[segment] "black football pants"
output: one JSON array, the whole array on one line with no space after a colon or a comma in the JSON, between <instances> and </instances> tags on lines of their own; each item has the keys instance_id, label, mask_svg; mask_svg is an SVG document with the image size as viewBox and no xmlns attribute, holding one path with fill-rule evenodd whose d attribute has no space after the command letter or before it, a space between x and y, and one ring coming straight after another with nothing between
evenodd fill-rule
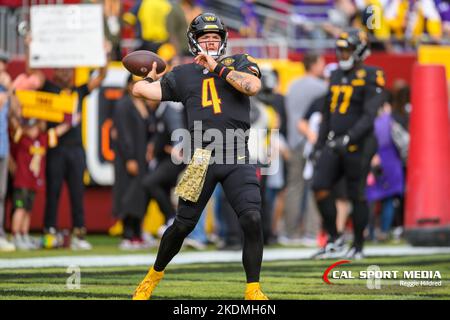
<instances>
[{"instance_id":1,"label":"black football pants","mask_svg":"<svg viewBox=\"0 0 450 320\"><path fill-rule=\"evenodd\" d=\"M244 237L243 256L243 263L247 278L247 282L258 282L259 278L262 259L263 247L263 239L261 221L261 199L259 183L256 174L256 166L247 164L213 164L209 166L202 191L198 200L196 203L180 199L179 206L174 223L167 229L162 238L157 257L155 262L154 269L158 271L162 271L181 248L184 239L194 228L203 210L211 196L217 183L221 183L225 194L231 205L238 216L240 225L242 229Z\"/></svg>"},{"instance_id":2,"label":"black football pants","mask_svg":"<svg viewBox=\"0 0 450 320\"><path fill-rule=\"evenodd\" d=\"M82 146L59 146L48 150L47 154L46 171L46 197L44 226L46 230L57 227L57 218L58 206L61 192L64 180L66 181L69 193L73 228L81 228L85 227L84 216L83 196L84 192L83 175L85 168L85 154Z\"/></svg>"}]
</instances>

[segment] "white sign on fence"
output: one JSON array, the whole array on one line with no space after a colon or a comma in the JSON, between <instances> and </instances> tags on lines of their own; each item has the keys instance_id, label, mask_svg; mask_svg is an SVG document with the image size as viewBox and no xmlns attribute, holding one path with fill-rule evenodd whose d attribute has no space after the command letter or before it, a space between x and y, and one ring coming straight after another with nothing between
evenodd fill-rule
<instances>
[{"instance_id":1,"label":"white sign on fence","mask_svg":"<svg viewBox=\"0 0 450 320\"><path fill-rule=\"evenodd\" d=\"M32 40L30 46L30 59L29 63L32 68L40 68L47 67L51 68L64 67L91 66L91 67L104 66L106 63L106 56L104 46L103 11L100 4L84 4L82 5L37 5L31 7L31 34Z\"/></svg>"}]
</instances>

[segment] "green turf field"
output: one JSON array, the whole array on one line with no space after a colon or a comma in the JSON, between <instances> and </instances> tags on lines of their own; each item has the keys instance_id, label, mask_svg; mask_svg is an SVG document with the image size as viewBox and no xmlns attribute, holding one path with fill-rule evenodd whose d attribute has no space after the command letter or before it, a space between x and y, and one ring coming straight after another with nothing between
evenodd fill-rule
<instances>
[{"instance_id":1,"label":"green turf field","mask_svg":"<svg viewBox=\"0 0 450 320\"><path fill-rule=\"evenodd\" d=\"M139 254L148 253L157 254L157 248L152 248L143 250L131 251L125 251L119 250L118 246L120 242L120 238L101 235L90 235L86 238L93 246L93 250L87 251L73 251L69 249L46 250L46 249L31 251L19 251L7 253L0 252L0 259L32 258L35 257L47 257L70 256L85 256L108 255L120 255ZM285 248L283 245L270 245L265 248ZM385 243L383 244L378 244L376 245L391 246L394 244L392 243ZM212 245L208 246L208 250L213 250L216 248ZM192 249L183 248L182 251L196 251ZM405 244L405 241L395 243L395 245ZM294 246L298 248L306 248L301 246ZM371 246L371 243L367 243L367 246ZM38 239L38 234L34 236Z\"/></svg>"},{"instance_id":2,"label":"green turf field","mask_svg":"<svg viewBox=\"0 0 450 320\"><path fill-rule=\"evenodd\" d=\"M375 264L383 270L431 270L439 270L442 276L442 287L424 287L408 288L399 286L398 282L381 281L381 289L367 289L366 280L333 280L334 285L328 285L323 282L322 275L325 270L335 260L317 261L306 260L263 262L262 279L263 289L271 299L396 299L450 299L450 259L448 255L371 258L345 265L345 270L351 270L355 273ZM147 271L147 267L112 267L108 268L81 268L81 288L69 290L66 286L68 275L65 268L15 269L0 269L0 299L129 299L134 289ZM210 263L206 264L170 265L167 270L165 278L154 292L153 299L242 299L245 279L243 269L240 263Z\"/></svg>"}]
</instances>

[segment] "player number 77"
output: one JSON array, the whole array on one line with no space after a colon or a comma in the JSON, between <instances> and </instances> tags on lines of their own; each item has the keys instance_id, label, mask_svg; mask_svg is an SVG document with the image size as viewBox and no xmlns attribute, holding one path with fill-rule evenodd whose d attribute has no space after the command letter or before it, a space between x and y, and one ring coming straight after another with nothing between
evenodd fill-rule
<instances>
[{"instance_id":1,"label":"player number 77","mask_svg":"<svg viewBox=\"0 0 450 320\"><path fill-rule=\"evenodd\" d=\"M346 113L349 106L351 97L353 92L353 87L349 85L345 85L341 86L337 85L332 85L331 88L332 94L330 108L330 113L334 113L338 103L339 98L341 93L343 93L343 97L342 101L339 106L339 113L344 114Z\"/></svg>"},{"instance_id":2,"label":"player number 77","mask_svg":"<svg viewBox=\"0 0 450 320\"><path fill-rule=\"evenodd\" d=\"M221 100L218 96L214 80L214 78L207 78L209 79L204 79L202 85L202 106L205 107L213 106L213 110L214 114L217 114L222 112L221 107Z\"/></svg>"}]
</instances>

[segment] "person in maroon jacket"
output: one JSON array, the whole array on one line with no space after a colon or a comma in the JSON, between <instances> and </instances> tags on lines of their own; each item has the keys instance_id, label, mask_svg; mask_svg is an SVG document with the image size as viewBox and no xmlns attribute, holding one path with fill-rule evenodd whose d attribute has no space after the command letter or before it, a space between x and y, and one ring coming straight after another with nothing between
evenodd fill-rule
<instances>
[{"instance_id":1,"label":"person in maroon jacket","mask_svg":"<svg viewBox=\"0 0 450 320\"><path fill-rule=\"evenodd\" d=\"M45 159L47 148L51 148L57 146L57 138L69 130L71 126L67 123L63 123L47 131L45 122L34 119L24 119L23 124L16 129L13 137L12 150L12 155L14 160L13 201L14 211L12 219L12 231L14 244L18 250L27 250L36 248L36 245L29 236L30 218L36 192L42 188L45 184Z\"/></svg>"}]
</instances>

